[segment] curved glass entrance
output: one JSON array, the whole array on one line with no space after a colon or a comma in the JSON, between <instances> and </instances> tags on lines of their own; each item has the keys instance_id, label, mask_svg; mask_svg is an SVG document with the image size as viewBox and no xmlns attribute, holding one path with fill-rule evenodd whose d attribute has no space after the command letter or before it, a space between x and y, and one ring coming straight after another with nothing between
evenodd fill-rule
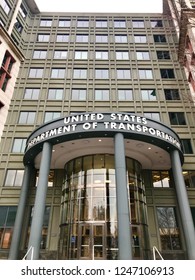
<instances>
[{"instance_id":1,"label":"curved glass entrance","mask_svg":"<svg viewBox=\"0 0 195 280\"><path fill-rule=\"evenodd\" d=\"M106 154L100 154L96 155L90 155L77 158L70 161L65 165L64 173L64 182L62 194L62 203L59 248L58 253L60 259L117 259L118 248L117 239L117 218L114 156ZM132 235L134 259L148 259L148 245L147 228L146 209L144 185L141 174L141 165L136 161L130 158L126 158L129 197L131 228L132 226Z\"/></svg>"}]
</instances>

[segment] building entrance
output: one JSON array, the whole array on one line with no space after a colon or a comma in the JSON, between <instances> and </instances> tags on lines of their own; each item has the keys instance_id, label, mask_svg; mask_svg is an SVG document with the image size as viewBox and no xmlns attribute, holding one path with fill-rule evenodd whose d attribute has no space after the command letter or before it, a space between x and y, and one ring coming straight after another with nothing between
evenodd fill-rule
<instances>
[{"instance_id":1,"label":"building entrance","mask_svg":"<svg viewBox=\"0 0 195 280\"><path fill-rule=\"evenodd\" d=\"M105 244L105 225L103 224L95 224L92 223L88 224L83 224L79 225L79 238L78 242L79 246L79 252L78 250L79 255L79 259L88 260L92 260L90 259L97 260L102 260L106 259Z\"/></svg>"},{"instance_id":2,"label":"building entrance","mask_svg":"<svg viewBox=\"0 0 195 280\"><path fill-rule=\"evenodd\" d=\"M59 248L58 253L60 259L79 259L88 260L97 259L102 260L118 258L118 235L116 195L114 156L107 154L98 154L94 155L90 155L77 158L67 163L64 170L65 176L62 194L62 203ZM130 158L126 158L127 174L127 182L130 216L132 232L132 243L134 259L147 259L149 251L148 246L147 221L145 195L145 191L141 173L141 165L136 161Z\"/></svg>"}]
</instances>

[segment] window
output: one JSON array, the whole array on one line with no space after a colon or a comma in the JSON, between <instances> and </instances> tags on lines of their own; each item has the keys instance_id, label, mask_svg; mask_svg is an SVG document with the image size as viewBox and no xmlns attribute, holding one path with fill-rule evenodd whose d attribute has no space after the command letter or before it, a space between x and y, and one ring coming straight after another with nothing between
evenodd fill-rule
<instances>
[{"instance_id":1,"label":"window","mask_svg":"<svg viewBox=\"0 0 195 280\"><path fill-rule=\"evenodd\" d=\"M106 28L108 25L106 20L96 20L96 27L99 28Z\"/></svg>"},{"instance_id":2,"label":"window","mask_svg":"<svg viewBox=\"0 0 195 280\"><path fill-rule=\"evenodd\" d=\"M150 60L150 57L149 52L145 51L136 51L136 56L137 60Z\"/></svg>"},{"instance_id":3,"label":"window","mask_svg":"<svg viewBox=\"0 0 195 280\"><path fill-rule=\"evenodd\" d=\"M46 249L47 243L48 228L49 224L50 210L51 207L50 206L46 206L45 208L43 222L42 230L42 234L40 244L40 249ZM26 248L28 245L30 229L32 222L33 215L34 211L34 206L33 208L32 206L31 211L29 222L28 229L28 234L26 242Z\"/></svg>"},{"instance_id":4,"label":"window","mask_svg":"<svg viewBox=\"0 0 195 280\"><path fill-rule=\"evenodd\" d=\"M14 153L23 153L25 149L26 143L26 139L22 138L15 138L13 142L12 151Z\"/></svg>"},{"instance_id":5,"label":"window","mask_svg":"<svg viewBox=\"0 0 195 280\"><path fill-rule=\"evenodd\" d=\"M20 170L11 169L7 170L5 182L5 186L13 187L14 186L21 187L22 185L23 178L24 174L24 170Z\"/></svg>"},{"instance_id":6,"label":"window","mask_svg":"<svg viewBox=\"0 0 195 280\"><path fill-rule=\"evenodd\" d=\"M17 207L15 206L0 206L0 248L3 249L8 249L10 248L13 231L15 220L17 209Z\"/></svg>"},{"instance_id":7,"label":"window","mask_svg":"<svg viewBox=\"0 0 195 280\"><path fill-rule=\"evenodd\" d=\"M17 32L21 34L22 33L23 27L19 20L17 19L14 25L14 26L17 31Z\"/></svg>"},{"instance_id":8,"label":"window","mask_svg":"<svg viewBox=\"0 0 195 280\"><path fill-rule=\"evenodd\" d=\"M84 59L84 60L88 58L88 52L86 51L75 51L75 59L82 59L80 60Z\"/></svg>"},{"instance_id":9,"label":"window","mask_svg":"<svg viewBox=\"0 0 195 280\"><path fill-rule=\"evenodd\" d=\"M95 69L95 78L98 79L108 79L109 77L109 70L107 69Z\"/></svg>"},{"instance_id":10,"label":"window","mask_svg":"<svg viewBox=\"0 0 195 280\"><path fill-rule=\"evenodd\" d=\"M99 90L95 90L95 100L98 101L104 101L109 100L109 90L101 89L102 90L97 89Z\"/></svg>"},{"instance_id":11,"label":"window","mask_svg":"<svg viewBox=\"0 0 195 280\"><path fill-rule=\"evenodd\" d=\"M107 60L108 58L108 51L96 51L95 54L95 58L101 60L105 60L103 59Z\"/></svg>"},{"instance_id":12,"label":"window","mask_svg":"<svg viewBox=\"0 0 195 280\"><path fill-rule=\"evenodd\" d=\"M4 92L6 90L9 79L11 79L11 73L12 67L15 62L14 58L11 55L7 50L6 52L3 59L1 68L0 69L0 90L1 88Z\"/></svg>"},{"instance_id":13,"label":"window","mask_svg":"<svg viewBox=\"0 0 195 280\"><path fill-rule=\"evenodd\" d=\"M43 68L31 68L29 72L29 78L42 78L43 74Z\"/></svg>"},{"instance_id":14,"label":"window","mask_svg":"<svg viewBox=\"0 0 195 280\"><path fill-rule=\"evenodd\" d=\"M180 236L179 229L177 224L176 217L175 208L173 207L157 207L157 216L159 228L159 232L160 236L162 250L180 250L181 248Z\"/></svg>"},{"instance_id":15,"label":"window","mask_svg":"<svg viewBox=\"0 0 195 280\"><path fill-rule=\"evenodd\" d=\"M27 12L23 5L21 4L19 11L23 18L25 18L27 14Z\"/></svg>"},{"instance_id":16,"label":"window","mask_svg":"<svg viewBox=\"0 0 195 280\"><path fill-rule=\"evenodd\" d=\"M36 88L26 88L24 94L24 99L30 99L35 100L39 99L40 91L40 89Z\"/></svg>"},{"instance_id":17,"label":"window","mask_svg":"<svg viewBox=\"0 0 195 280\"><path fill-rule=\"evenodd\" d=\"M56 41L57 42L69 42L69 35L67 34L57 34Z\"/></svg>"},{"instance_id":18,"label":"window","mask_svg":"<svg viewBox=\"0 0 195 280\"><path fill-rule=\"evenodd\" d=\"M185 182L185 186L188 188L195 188L195 171L191 170L189 171L183 171L184 180Z\"/></svg>"},{"instance_id":19,"label":"window","mask_svg":"<svg viewBox=\"0 0 195 280\"><path fill-rule=\"evenodd\" d=\"M87 69L74 69L73 72L73 78L76 79L86 79L87 77Z\"/></svg>"},{"instance_id":20,"label":"window","mask_svg":"<svg viewBox=\"0 0 195 280\"><path fill-rule=\"evenodd\" d=\"M62 79L65 77L65 69L56 68L52 68L54 69L51 69L51 78L55 78Z\"/></svg>"},{"instance_id":21,"label":"window","mask_svg":"<svg viewBox=\"0 0 195 280\"><path fill-rule=\"evenodd\" d=\"M70 20L66 19L68 20L59 20L59 27L70 27Z\"/></svg>"},{"instance_id":22,"label":"window","mask_svg":"<svg viewBox=\"0 0 195 280\"><path fill-rule=\"evenodd\" d=\"M88 35L83 35L85 34L81 35L83 34L79 35L76 35L76 42L83 43L88 42L89 38L88 39Z\"/></svg>"},{"instance_id":23,"label":"window","mask_svg":"<svg viewBox=\"0 0 195 280\"><path fill-rule=\"evenodd\" d=\"M87 93L85 89L73 89L72 92L72 100L77 101L81 101L79 100L83 101L81 100L86 100L86 97Z\"/></svg>"},{"instance_id":24,"label":"window","mask_svg":"<svg viewBox=\"0 0 195 280\"><path fill-rule=\"evenodd\" d=\"M169 112L169 116L171 125L186 125L185 117L183 112Z\"/></svg>"},{"instance_id":25,"label":"window","mask_svg":"<svg viewBox=\"0 0 195 280\"><path fill-rule=\"evenodd\" d=\"M117 51L116 54L116 60L129 60L129 53L126 51Z\"/></svg>"},{"instance_id":26,"label":"window","mask_svg":"<svg viewBox=\"0 0 195 280\"><path fill-rule=\"evenodd\" d=\"M44 121L44 123L51 121L55 119L60 118L61 114L61 112L45 112Z\"/></svg>"},{"instance_id":27,"label":"window","mask_svg":"<svg viewBox=\"0 0 195 280\"><path fill-rule=\"evenodd\" d=\"M170 56L169 51L157 51L157 58L160 59L170 59Z\"/></svg>"},{"instance_id":28,"label":"window","mask_svg":"<svg viewBox=\"0 0 195 280\"><path fill-rule=\"evenodd\" d=\"M36 112L20 112L19 121L18 123L21 124L33 124L35 120Z\"/></svg>"},{"instance_id":29,"label":"window","mask_svg":"<svg viewBox=\"0 0 195 280\"><path fill-rule=\"evenodd\" d=\"M160 69L161 77L162 78L166 78L164 79L171 78L175 78L174 71L173 69Z\"/></svg>"},{"instance_id":30,"label":"window","mask_svg":"<svg viewBox=\"0 0 195 280\"><path fill-rule=\"evenodd\" d=\"M141 98L142 100L153 101L157 100L156 95L156 90L154 89L142 89L141 92Z\"/></svg>"},{"instance_id":31,"label":"window","mask_svg":"<svg viewBox=\"0 0 195 280\"><path fill-rule=\"evenodd\" d=\"M162 20L151 20L150 23L151 23L151 27L154 28L159 27L163 27L163 25Z\"/></svg>"},{"instance_id":32,"label":"window","mask_svg":"<svg viewBox=\"0 0 195 280\"><path fill-rule=\"evenodd\" d=\"M78 20L77 23L77 27L81 27L86 28L84 27L89 27L89 21L87 20Z\"/></svg>"},{"instance_id":33,"label":"window","mask_svg":"<svg viewBox=\"0 0 195 280\"><path fill-rule=\"evenodd\" d=\"M4 22L0 19L0 24L3 26L5 26Z\"/></svg>"},{"instance_id":34,"label":"window","mask_svg":"<svg viewBox=\"0 0 195 280\"><path fill-rule=\"evenodd\" d=\"M50 35L48 34L38 34L37 39L38 42L49 42Z\"/></svg>"},{"instance_id":35,"label":"window","mask_svg":"<svg viewBox=\"0 0 195 280\"><path fill-rule=\"evenodd\" d=\"M127 43L127 36L125 35L115 35L115 43Z\"/></svg>"},{"instance_id":36,"label":"window","mask_svg":"<svg viewBox=\"0 0 195 280\"><path fill-rule=\"evenodd\" d=\"M40 21L40 26L43 27L50 27L52 24L52 20L46 19Z\"/></svg>"},{"instance_id":37,"label":"window","mask_svg":"<svg viewBox=\"0 0 195 280\"><path fill-rule=\"evenodd\" d=\"M53 100L62 100L63 94L63 89L49 89L48 94L48 99Z\"/></svg>"},{"instance_id":38,"label":"window","mask_svg":"<svg viewBox=\"0 0 195 280\"><path fill-rule=\"evenodd\" d=\"M165 35L153 35L154 39L154 42L158 43L162 43L166 42L166 38Z\"/></svg>"},{"instance_id":39,"label":"window","mask_svg":"<svg viewBox=\"0 0 195 280\"><path fill-rule=\"evenodd\" d=\"M95 37L95 41L98 43L107 43L108 41L108 36L106 35L96 35Z\"/></svg>"},{"instance_id":40,"label":"window","mask_svg":"<svg viewBox=\"0 0 195 280\"><path fill-rule=\"evenodd\" d=\"M123 20L115 20L114 23L114 27L117 28L125 28L126 26L126 22Z\"/></svg>"},{"instance_id":41,"label":"window","mask_svg":"<svg viewBox=\"0 0 195 280\"><path fill-rule=\"evenodd\" d=\"M140 20L133 20L132 22L133 28L144 28L144 21Z\"/></svg>"},{"instance_id":42,"label":"window","mask_svg":"<svg viewBox=\"0 0 195 280\"><path fill-rule=\"evenodd\" d=\"M181 139L181 146L184 154L193 154L192 145L191 144L191 140L189 139Z\"/></svg>"},{"instance_id":43,"label":"window","mask_svg":"<svg viewBox=\"0 0 195 280\"><path fill-rule=\"evenodd\" d=\"M67 51L54 51L54 59L66 59L67 57Z\"/></svg>"},{"instance_id":44,"label":"window","mask_svg":"<svg viewBox=\"0 0 195 280\"><path fill-rule=\"evenodd\" d=\"M47 51L43 50L37 50L33 52L33 59L45 59L47 54Z\"/></svg>"},{"instance_id":45,"label":"window","mask_svg":"<svg viewBox=\"0 0 195 280\"><path fill-rule=\"evenodd\" d=\"M131 79L131 73L129 69L117 69L117 79Z\"/></svg>"},{"instance_id":46,"label":"window","mask_svg":"<svg viewBox=\"0 0 195 280\"><path fill-rule=\"evenodd\" d=\"M117 92L118 96L118 100L121 101L126 101L133 100L133 95L132 90L128 89L119 89Z\"/></svg>"},{"instance_id":47,"label":"window","mask_svg":"<svg viewBox=\"0 0 195 280\"><path fill-rule=\"evenodd\" d=\"M152 70L148 69L138 69L139 74L139 78L142 79L153 79L153 75Z\"/></svg>"},{"instance_id":48,"label":"window","mask_svg":"<svg viewBox=\"0 0 195 280\"><path fill-rule=\"evenodd\" d=\"M169 171L152 171L152 177L153 187L158 188L167 188L172 187L170 179L170 176Z\"/></svg>"},{"instance_id":49,"label":"window","mask_svg":"<svg viewBox=\"0 0 195 280\"><path fill-rule=\"evenodd\" d=\"M179 91L178 89L164 89L164 92L166 100L180 100Z\"/></svg>"},{"instance_id":50,"label":"window","mask_svg":"<svg viewBox=\"0 0 195 280\"><path fill-rule=\"evenodd\" d=\"M2 0L0 4L2 7L5 13L8 15L11 9L7 2L8 1Z\"/></svg>"},{"instance_id":51,"label":"window","mask_svg":"<svg viewBox=\"0 0 195 280\"><path fill-rule=\"evenodd\" d=\"M160 121L160 114L155 112L146 112L148 113L144 113L144 115L146 118L150 118L157 121Z\"/></svg>"},{"instance_id":52,"label":"window","mask_svg":"<svg viewBox=\"0 0 195 280\"><path fill-rule=\"evenodd\" d=\"M54 185L54 170L50 170L49 172L47 185L49 186L47 187L53 187ZM39 170L37 170L36 175L36 181L34 186L37 187L39 182Z\"/></svg>"},{"instance_id":53,"label":"window","mask_svg":"<svg viewBox=\"0 0 195 280\"><path fill-rule=\"evenodd\" d=\"M134 42L137 43L146 43L147 41L147 39L145 35L134 35Z\"/></svg>"}]
</instances>

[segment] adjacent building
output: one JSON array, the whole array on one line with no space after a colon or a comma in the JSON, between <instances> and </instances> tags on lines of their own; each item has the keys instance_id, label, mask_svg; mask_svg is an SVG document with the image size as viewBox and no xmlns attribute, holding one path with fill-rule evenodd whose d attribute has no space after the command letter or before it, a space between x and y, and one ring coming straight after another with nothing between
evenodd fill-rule
<instances>
[{"instance_id":1,"label":"adjacent building","mask_svg":"<svg viewBox=\"0 0 195 280\"><path fill-rule=\"evenodd\" d=\"M15 1L11 0L1 0L0 5L1 24L0 29L0 130L1 134L0 151L0 259L59 259L98 260L132 259L145 260L157 257L167 259L195 259L195 142L195 123L194 92L189 77L189 66L181 64L182 19L183 7L175 5L177 1L163 1L163 14L109 13L58 13L40 12L34 0ZM186 8L193 12L193 5Z\"/></svg>"}]
</instances>

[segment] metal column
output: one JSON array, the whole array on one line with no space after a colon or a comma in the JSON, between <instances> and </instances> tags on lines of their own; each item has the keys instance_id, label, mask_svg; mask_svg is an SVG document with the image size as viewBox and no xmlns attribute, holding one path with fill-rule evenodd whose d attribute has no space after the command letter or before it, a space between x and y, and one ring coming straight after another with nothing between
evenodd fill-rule
<instances>
[{"instance_id":1,"label":"metal column","mask_svg":"<svg viewBox=\"0 0 195 280\"><path fill-rule=\"evenodd\" d=\"M27 255L27 259L32 259L34 260L39 259L40 246L42 235L42 228L44 216L45 207L46 199L48 184L48 179L50 168L51 157L52 151L52 144L48 142L43 143L43 148L41 161L39 173L39 177L35 201L34 210L31 227L28 248L29 254ZM33 250L33 254L31 257L30 251L31 247Z\"/></svg>"},{"instance_id":2,"label":"metal column","mask_svg":"<svg viewBox=\"0 0 195 280\"><path fill-rule=\"evenodd\" d=\"M195 231L191 212L189 203L185 184L184 179L182 173L181 163L179 155L179 151L175 150L171 152L171 157L173 174L175 183L177 196L180 212L183 228L186 243L188 258L191 260L195 260Z\"/></svg>"},{"instance_id":3,"label":"metal column","mask_svg":"<svg viewBox=\"0 0 195 280\"><path fill-rule=\"evenodd\" d=\"M27 196L29 187L30 177L32 167L28 165L26 167L25 165L25 170L23 180L20 196L19 204L18 205L16 217L15 221L13 234L10 248L9 255L8 259L12 260L16 260L18 258L19 248L21 238L21 234L23 221L26 203Z\"/></svg>"},{"instance_id":4,"label":"metal column","mask_svg":"<svg viewBox=\"0 0 195 280\"><path fill-rule=\"evenodd\" d=\"M124 138L122 133L117 133L114 138L115 142L115 165L116 183L117 209L118 231L118 241L119 253L118 260L131 260L133 256L132 251L132 243L130 223L130 216L128 196L127 185L127 180L126 176L127 176L125 159L125 155Z\"/></svg>"}]
</instances>

